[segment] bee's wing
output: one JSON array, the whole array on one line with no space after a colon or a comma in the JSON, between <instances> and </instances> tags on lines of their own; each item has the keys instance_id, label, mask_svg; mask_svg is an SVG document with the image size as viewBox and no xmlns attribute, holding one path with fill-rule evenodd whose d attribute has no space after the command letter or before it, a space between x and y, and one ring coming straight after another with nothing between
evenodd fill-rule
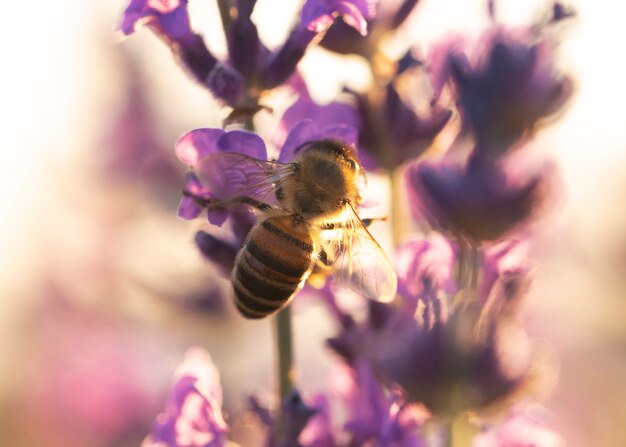
<instances>
[{"instance_id":1,"label":"bee's wing","mask_svg":"<svg viewBox=\"0 0 626 447\"><path fill-rule=\"evenodd\" d=\"M383 250L367 229L352 207L348 206L346 211L345 228L338 230L330 230L322 232L326 243L325 249L330 261L333 265L333 275L338 285L352 290L372 300L388 302L395 298L397 286L397 276L392 264Z\"/></svg>"},{"instance_id":2,"label":"bee's wing","mask_svg":"<svg viewBox=\"0 0 626 447\"><path fill-rule=\"evenodd\" d=\"M259 159L238 153L222 152L209 154L201 160L197 173L202 182L206 184L217 198L225 202L232 199L242 197L248 197L269 205L277 205L278 201L276 197L275 192L286 178L293 174L293 165Z\"/></svg>"}]
</instances>

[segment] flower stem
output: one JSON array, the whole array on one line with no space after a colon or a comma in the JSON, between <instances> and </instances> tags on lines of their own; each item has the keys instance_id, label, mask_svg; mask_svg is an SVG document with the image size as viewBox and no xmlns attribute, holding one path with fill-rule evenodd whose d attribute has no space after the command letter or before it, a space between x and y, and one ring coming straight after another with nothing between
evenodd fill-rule
<instances>
[{"instance_id":1,"label":"flower stem","mask_svg":"<svg viewBox=\"0 0 626 447\"><path fill-rule=\"evenodd\" d=\"M291 317L291 307L287 306L279 312L273 320L275 331L275 341L277 361L278 399L279 406L283 399L293 388L293 380L294 374Z\"/></svg>"}]
</instances>

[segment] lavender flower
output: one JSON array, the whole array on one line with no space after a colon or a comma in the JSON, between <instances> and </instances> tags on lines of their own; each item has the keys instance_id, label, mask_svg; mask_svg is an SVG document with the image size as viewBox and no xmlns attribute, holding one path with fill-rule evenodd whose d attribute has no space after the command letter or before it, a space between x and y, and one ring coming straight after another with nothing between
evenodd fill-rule
<instances>
[{"instance_id":1,"label":"lavender flower","mask_svg":"<svg viewBox=\"0 0 626 447\"><path fill-rule=\"evenodd\" d=\"M339 14L348 22L358 28L360 32L366 33L365 17L370 17L373 10L372 5L359 1L318 2L310 1L304 7L300 23L293 28L288 38L277 51L271 52L260 41L256 27L250 18L256 1L239 1L232 7L230 20L225 21L225 32L228 49L228 59L218 60L208 49L202 38L191 30L187 8L187 0L162 2L155 0L132 0L124 14L120 28L123 34L128 35L134 32L137 23L144 22L168 45L194 79L209 90L216 97L234 109L230 117L231 120L245 120L264 107L259 104L259 99L264 91L278 87L287 81L294 73L297 65L318 33L323 32Z\"/></svg>"},{"instance_id":2,"label":"lavender flower","mask_svg":"<svg viewBox=\"0 0 626 447\"><path fill-rule=\"evenodd\" d=\"M437 247L413 241L400 249L398 263L406 266L399 268L399 289L406 293L420 293L422 317L414 321L412 314L397 315L401 310L390 313L377 331L377 348L368 353L388 380L401 386L412 401L423 402L432 412L453 414L467 409L486 406L503 399L522 388L528 382L532 359L525 336L517 325L514 309L525 289L521 287L507 287L514 277L518 283L524 280L525 268L511 255L515 244L504 245L488 252L482 264L481 282L474 291L460 290L450 303L444 289L454 290L457 286L451 277L454 251L441 239ZM517 350L509 349L509 343L516 343Z\"/></svg>"},{"instance_id":3,"label":"lavender flower","mask_svg":"<svg viewBox=\"0 0 626 447\"><path fill-rule=\"evenodd\" d=\"M267 447L293 447L300 446L299 439L303 430L310 420L316 413L317 409L306 404L302 399L297 390L292 390L292 392L286 395L281 404L281 411L279 417L273 416L269 410L262 405L256 397L251 396L249 402L251 409L256 414L267 430L267 435L264 445Z\"/></svg>"},{"instance_id":4,"label":"lavender flower","mask_svg":"<svg viewBox=\"0 0 626 447\"><path fill-rule=\"evenodd\" d=\"M380 43L380 39L385 33L396 29L403 24L413 11L418 2L417 0L403 0L400 5L396 2L369 2L368 10L373 12L363 15L366 20L365 26L370 30L375 30L377 32L366 34L359 32L360 28L352 26L345 21L337 21L332 24L321 43L323 47L341 54L359 54L369 59L377 50ZM361 1L362 9L365 2Z\"/></svg>"},{"instance_id":5,"label":"lavender flower","mask_svg":"<svg viewBox=\"0 0 626 447\"><path fill-rule=\"evenodd\" d=\"M561 110L571 95L573 87L571 78L558 72L554 65L555 53L555 44L542 34L534 35L535 29L518 32L499 28L487 33L478 43L480 54L471 60L460 47L468 47L468 42L458 38L437 48L431 56L431 67L437 92L446 84L451 86L465 126L475 136L478 150L492 156L497 156L516 146L523 137L530 133L545 119L554 115Z\"/></svg>"},{"instance_id":6,"label":"lavender flower","mask_svg":"<svg viewBox=\"0 0 626 447\"><path fill-rule=\"evenodd\" d=\"M311 30L318 32L326 30L334 21L336 16L341 16L346 24L352 27L363 36L367 35L367 20L373 18L376 12L377 0L307 0L304 5L302 11L301 24Z\"/></svg>"},{"instance_id":7,"label":"lavender flower","mask_svg":"<svg viewBox=\"0 0 626 447\"><path fill-rule=\"evenodd\" d=\"M411 447L421 447L426 445L417 429L430 417L430 413L421 406L407 403L398 389L387 392L375 376L368 362L361 360L351 368L346 368L336 372L335 379L342 384L337 390L341 395L347 408L348 419L344 425L345 431L350 434L349 446L374 445L388 447L396 446Z\"/></svg>"},{"instance_id":8,"label":"lavender flower","mask_svg":"<svg viewBox=\"0 0 626 447\"><path fill-rule=\"evenodd\" d=\"M330 404L328 398L323 394L317 394L311 398L311 406L317 411L312 416L310 420L300 434L298 440L303 447L334 447L338 444L336 438L330 412Z\"/></svg>"},{"instance_id":9,"label":"lavender flower","mask_svg":"<svg viewBox=\"0 0 626 447\"><path fill-rule=\"evenodd\" d=\"M219 378L219 374L207 352L199 348L195 348L188 351L183 362L176 371L174 384L164 412L158 415L152 432L143 443L142 447L156 447L160 446L175 447L216 447L225 446L227 427L221 412L222 394Z\"/></svg>"},{"instance_id":10,"label":"lavender flower","mask_svg":"<svg viewBox=\"0 0 626 447\"><path fill-rule=\"evenodd\" d=\"M428 114L419 114L402 100L393 83L388 83L382 97L374 99L366 95L346 90L345 97L324 105L319 105L312 100L305 89L300 90L300 98L286 110L281 121L281 129L287 129L299 120L310 119L320 123L328 124L333 123L347 125L358 129L358 141L362 154L363 164L368 168L384 167L390 170L407 161L416 158L431 144L433 139L440 133L451 117L451 111L434 106Z\"/></svg>"},{"instance_id":11,"label":"lavender flower","mask_svg":"<svg viewBox=\"0 0 626 447\"><path fill-rule=\"evenodd\" d=\"M544 200L548 173L547 168L521 181L513 175L512 171L503 164L498 164L479 156L472 156L464 167L452 166L444 162L437 164L422 162L411 165L407 171L406 176L411 206L415 216L424 217L437 229L477 242L498 240L532 218Z\"/></svg>"},{"instance_id":12,"label":"lavender flower","mask_svg":"<svg viewBox=\"0 0 626 447\"><path fill-rule=\"evenodd\" d=\"M237 192L232 190L234 183L229 183L228 180L213 176L209 166L202 162L208 154L225 153L239 153L259 159L267 159L267 152L263 140L255 134L251 132L237 130L228 132L218 129L195 129L181 136L176 145L176 152L180 160L193 170L187 175L185 189L191 195L183 196L179 209L179 216L189 219L196 218L204 208L197 198L208 200L219 199L225 199ZM215 225L221 225L226 219L228 215L226 211L219 209L207 211L209 221ZM245 177L246 173L242 171L241 175Z\"/></svg>"},{"instance_id":13,"label":"lavender flower","mask_svg":"<svg viewBox=\"0 0 626 447\"><path fill-rule=\"evenodd\" d=\"M455 413L471 408L483 407L501 400L522 389L529 380L532 360L525 336L517 325L514 311L525 289L509 285L523 283L525 270L512 254L516 244L503 245L489 251L483 262L481 280L475 292L459 290L454 275L457 260L455 248L441 237L423 241L415 240L408 242L398 250L396 262L399 276L399 289L406 301L397 307L381 303L370 303L368 318L359 323L352 319L345 319L340 333L327 342L355 370L364 362L370 364L392 388L396 385L401 386L411 402L420 402L435 413ZM517 350L510 349L509 342L517 344ZM453 292L458 296L452 301ZM511 334L517 334L508 341Z\"/></svg>"},{"instance_id":14,"label":"lavender flower","mask_svg":"<svg viewBox=\"0 0 626 447\"><path fill-rule=\"evenodd\" d=\"M484 407L505 398L524 385L530 365L511 358L499 331L497 316L482 322L478 309L455 309L444 321L435 321L432 327L425 325L405 326L403 331L393 335L379 361L380 369L387 379L400 385L407 393L411 401L423 402L432 412L454 414L468 409ZM483 332L478 338L475 334L475 326L484 323ZM517 362L522 364L509 370L506 365ZM522 360L526 357L527 353L516 353Z\"/></svg>"},{"instance_id":15,"label":"lavender flower","mask_svg":"<svg viewBox=\"0 0 626 447\"><path fill-rule=\"evenodd\" d=\"M120 28L123 33L128 35L134 32L138 22L146 23L149 26L157 33L173 39L187 35L191 32L187 10L187 0L132 0L125 11L122 23Z\"/></svg>"},{"instance_id":16,"label":"lavender flower","mask_svg":"<svg viewBox=\"0 0 626 447\"><path fill-rule=\"evenodd\" d=\"M434 233L426 239L415 238L402 244L397 250L394 257L394 262L398 276L398 291L404 298L404 305L407 309L407 313L413 315L417 309L418 300L429 303L439 298L438 294L442 292L449 296L454 294L458 288L454 277L457 259L457 249L441 235Z\"/></svg>"}]
</instances>

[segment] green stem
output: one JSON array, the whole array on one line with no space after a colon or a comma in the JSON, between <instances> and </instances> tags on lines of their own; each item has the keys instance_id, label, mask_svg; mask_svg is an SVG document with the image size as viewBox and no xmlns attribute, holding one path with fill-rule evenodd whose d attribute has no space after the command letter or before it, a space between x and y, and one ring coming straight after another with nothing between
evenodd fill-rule
<instances>
[{"instance_id":1,"label":"green stem","mask_svg":"<svg viewBox=\"0 0 626 447\"><path fill-rule=\"evenodd\" d=\"M454 443L453 442L454 435L453 437L454 427L454 419L450 419L444 423L445 437L445 447L453 447Z\"/></svg>"},{"instance_id":2,"label":"green stem","mask_svg":"<svg viewBox=\"0 0 626 447\"><path fill-rule=\"evenodd\" d=\"M287 306L279 312L273 320L275 329L275 337L277 360L277 368L278 388L279 406L283 399L293 388L294 371L293 362L292 328L291 319L291 307Z\"/></svg>"}]
</instances>

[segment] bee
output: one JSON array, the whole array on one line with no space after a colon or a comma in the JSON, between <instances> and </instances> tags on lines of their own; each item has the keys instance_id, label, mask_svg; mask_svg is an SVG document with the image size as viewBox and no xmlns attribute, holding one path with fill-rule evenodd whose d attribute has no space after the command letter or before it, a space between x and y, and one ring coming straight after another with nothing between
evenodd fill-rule
<instances>
[{"instance_id":1,"label":"bee","mask_svg":"<svg viewBox=\"0 0 626 447\"><path fill-rule=\"evenodd\" d=\"M306 143L296 149L293 161L286 163L257 159L243 154L222 152L208 155L201 163L202 168L197 174L219 200L196 199L209 209L227 209L243 205L258 209L259 216L237 256L232 276L235 306L245 318L260 319L273 314L286 306L307 281L313 271L332 272L340 286L348 287L369 298L384 301L394 299L397 279L392 265L382 249L366 228L370 220L362 220L356 212L362 201L361 189L365 179L364 173L354 148L336 140L326 139Z\"/></svg>"}]
</instances>

